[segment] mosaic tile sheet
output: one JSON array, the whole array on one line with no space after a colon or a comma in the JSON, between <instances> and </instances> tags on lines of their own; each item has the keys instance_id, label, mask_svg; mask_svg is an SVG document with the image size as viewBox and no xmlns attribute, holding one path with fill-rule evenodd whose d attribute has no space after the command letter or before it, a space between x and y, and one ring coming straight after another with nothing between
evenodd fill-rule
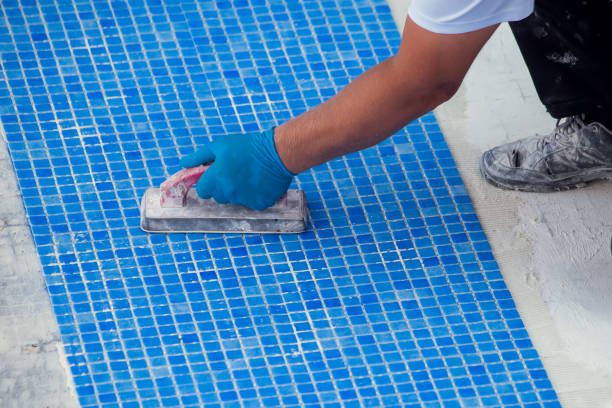
<instances>
[{"instance_id":1,"label":"mosaic tile sheet","mask_svg":"<svg viewBox=\"0 0 612 408\"><path fill-rule=\"evenodd\" d=\"M382 0L295 1L127 1L7 1L0 4L0 115L80 403L87 406L558 406L558 400L514 305L434 117L428 114L379 146L331 162L300 175L295 183L307 193L313 221L309 232L299 235L276 236L199 234L148 235L139 229L139 199L145 190L178 169L178 158L213 137L265 128L281 123L330 97L361 72L390 56L400 39L388 8Z\"/></svg>"}]
</instances>

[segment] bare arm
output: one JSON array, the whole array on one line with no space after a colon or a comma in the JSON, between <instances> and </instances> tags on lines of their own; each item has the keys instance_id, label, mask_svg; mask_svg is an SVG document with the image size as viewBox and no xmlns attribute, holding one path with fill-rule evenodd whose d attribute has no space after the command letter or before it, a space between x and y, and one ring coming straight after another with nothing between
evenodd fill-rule
<instances>
[{"instance_id":1,"label":"bare arm","mask_svg":"<svg viewBox=\"0 0 612 408\"><path fill-rule=\"evenodd\" d=\"M274 137L276 148L282 161L290 171L297 173L342 155L369 147L387 138L407 124L452 97L479 51L496 29L497 25L464 34L436 34L423 29L407 18L400 47L396 55L377 65L360 76L335 96L324 103L276 128Z\"/></svg>"}]
</instances>

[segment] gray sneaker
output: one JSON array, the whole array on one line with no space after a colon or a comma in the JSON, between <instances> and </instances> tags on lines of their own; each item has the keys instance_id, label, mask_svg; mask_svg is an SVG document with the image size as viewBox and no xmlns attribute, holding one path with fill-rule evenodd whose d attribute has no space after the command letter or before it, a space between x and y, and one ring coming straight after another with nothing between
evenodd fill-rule
<instances>
[{"instance_id":1,"label":"gray sneaker","mask_svg":"<svg viewBox=\"0 0 612 408\"><path fill-rule=\"evenodd\" d=\"M543 136L533 136L493 148L483 154L480 163L480 170L486 180L497 187L522 191L545 192L565 190L584 186L587 182L599 179L612 179L612 132L597 121L586 125L579 116L572 116L557 122L557 126L551 134Z\"/></svg>"}]
</instances>

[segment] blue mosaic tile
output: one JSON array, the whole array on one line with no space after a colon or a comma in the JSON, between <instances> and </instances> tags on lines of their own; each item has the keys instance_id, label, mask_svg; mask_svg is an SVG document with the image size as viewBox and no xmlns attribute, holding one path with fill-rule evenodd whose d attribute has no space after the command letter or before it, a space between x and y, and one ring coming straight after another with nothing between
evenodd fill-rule
<instances>
[{"instance_id":1,"label":"blue mosaic tile","mask_svg":"<svg viewBox=\"0 0 612 408\"><path fill-rule=\"evenodd\" d=\"M96 1L5 1L0 4L0 116L81 406L326 406L447 406L558 407L558 400L507 289L435 118L429 113L378 146L333 161L301 174L294 183L306 191L312 216L312 228L304 234L280 236L197 234L148 235L139 230L139 199L149 185L157 185L178 168L178 158L211 139L232 132L246 132L277 125L332 96L360 73L391 55L400 39L388 8L382 0L181 2Z\"/></svg>"}]
</instances>

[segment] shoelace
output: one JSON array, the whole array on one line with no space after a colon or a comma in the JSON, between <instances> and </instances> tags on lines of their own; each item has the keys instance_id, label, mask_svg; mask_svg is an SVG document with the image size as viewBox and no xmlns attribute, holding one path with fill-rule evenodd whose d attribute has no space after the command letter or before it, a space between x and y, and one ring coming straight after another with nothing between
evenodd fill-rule
<instances>
[{"instance_id":1,"label":"shoelace","mask_svg":"<svg viewBox=\"0 0 612 408\"><path fill-rule=\"evenodd\" d=\"M541 138L538 143L538 149L542 149L543 147L559 140L560 139L567 139L569 135L584 127L585 125L580 116L574 115L557 121L555 131Z\"/></svg>"}]
</instances>

